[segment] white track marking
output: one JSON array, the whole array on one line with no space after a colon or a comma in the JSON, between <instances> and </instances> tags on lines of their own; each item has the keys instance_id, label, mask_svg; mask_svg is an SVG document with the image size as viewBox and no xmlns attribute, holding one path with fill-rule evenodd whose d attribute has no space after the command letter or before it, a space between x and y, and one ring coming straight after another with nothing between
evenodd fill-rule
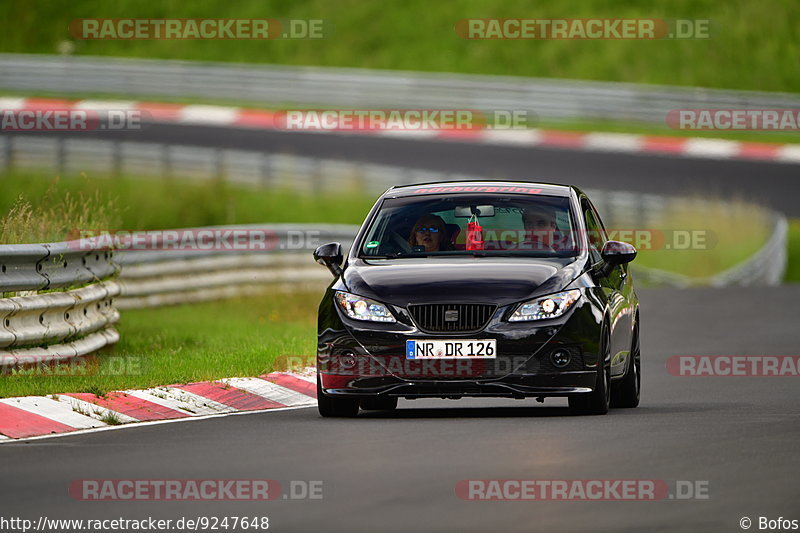
<instances>
[{"instance_id":1,"label":"white track marking","mask_svg":"<svg viewBox=\"0 0 800 533\"><path fill-rule=\"evenodd\" d=\"M102 421L104 417L115 417L119 422L124 423L138 422L139 420L119 412L113 411L109 409L84 400L65 395L57 395L58 401L68 404L76 411L85 415Z\"/></svg>"},{"instance_id":2,"label":"white track marking","mask_svg":"<svg viewBox=\"0 0 800 533\"><path fill-rule=\"evenodd\" d=\"M298 392L292 390L259 378L228 378L221 381L232 386L263 397L270 400L289 406L316 405L316 399Z\"/></svg>"},{"instance_id":3,"label":"white track marking","mask_svg":"<svg viewBox=\"0 0 800 533\"><path fill-rule=\"evenodd\" d=\"M542 134L540 130L534 129L515 130L487 129L482 132L480 139L484 142L491 144L497 144L504 145L509 144L518 145L536 145L540 143L542 139Z\"/></svg>"},{"instance_id":4,"label":"white track marking","mask_svg":"<svg viewBox=\"0 0 800 533\"><path fill-rule=\"evenodd\" d=\"M17 110L25 108L27 98L1 97L0 100L0 110Z\"/></svg>"},{"instance_id":5,"label":"white track marking","mask_svg":"<svg viewBox=\"0 0 800 533\"><path fill-rule=\"evenodd\" d=\"M230 413L226 413L169 419L140 422L133 424L113 425L87 429L83 429L71 432L43 435L18 439L5 439L0 438L0 445L5 444L10 444L26 441L33 441L61 437L66 437L91 433L141 427L146 426L165 424L189 422L208 419L242 415L246 416L286 411L305 409L313 406L310 405L303 406L275 408L247 411L239 411Z\"/></svg>"},{"instance_id":6,"label":"white track marking","mask_svg":"<svg viewBox=\"0 0 800 533\"><path fill-rule=\"evenodd\" d=\"M641 151L643 144L643 139L640 135L626 134L604 133L589 133L584 139L584 147L594 150L628 152L632 152Z\"/></svg>"},{"instance_id":7,"label":"white track marking","mask_svg":"<svg viewBox=\"0 0 800 533\"><path fill-rule=\"evenodd\" d=\"M159 388L159 390L166 389L170 396L185 404L185 403L196 405L200 408L208 409L209 412L201 414L228 413L238 410L233 407L224 404L194 393L177 388L171 387Z\"/></svg>"},{"instance_id":8,"label":"white track marking","mask_svg":"<svg viewBox=\"0 0 800 533\"><path fill-rule=\"evenodd\" d=\"M776 160L788 162L800 162L800 144L792 145L788 144L779 148L776 158Z\"/></svg>"},{"instance_id":9,"label":"white track marking","mask_svg":"<svg viewBox=\"0 0 800 533\"><path fill-rule=\"evenodd\" d=\"M685 142L683 153L686 155L691 155L715 158L729 158L738 154L740 146L738 142L718 139L690 138Z\"/></svg>"},{"instance_id":10,"label":"white track marking","mask_svg":"<svg viewBox=\"0 0 800 533\"><path fill-rule=\"evenodd\" d=\"M80 429L106 426L106 424L89 416L82 415L74 411L70 405L46 397L28 396L26 397L11 398L0 400L1 402L11 406L19 408L71 427Z\"/></svg>"},{"instance_id":11,"label":"white track marking","mask_svg":"<svg viewBox=\"0 0 800 533\"><path fill-rule=\"evenodd\" d=\"M159 387L145 390L129 390L123 392L132 396L193 416L225 413L235 411L235 409L188 392L168 387Z\"/></svg>"},{"instance_id":12,"label":"white track marking","mask_svg":"<svg viewBox=\"0 0 800 533\"><path fill-rule=\"evenodd\" d=\"M148 425L180 422L225 416L248 414L248 415L312 407L317 404L314 398L259 378L228 378L220 381L234 387L285 405L286 407L247 411L239 411L231 407L183 390L171 387L158 387L153 389L120 391L125 394L190 415L182 418L140 422L134 418L94 404L90 402L64 395L54 395L50 397L25 397L0 399L1 402L47 418L74 428L76 431L57 434L42 435L20 439L14 439L0 434L0 443L9 443L80 434ZM287 374L315 384L316 369L308 366L298 373ZM123 424L117 425L108 425L100 420L103 416L111 413Z\"/></svg>"},{"instance_id":13,"label":"white track marking","mask_svg":"<svg viewBox=\"0 0 800 533\"><path fill-rule=\"evenodd\" d=\"M205 124L226 125L233 124L239 113L239 109L234 107L229 107L206 105L188 105L180 109L179 114L179 121L184 123L197 124Z\"/></svg>"},{"instance_id":14,"label":"white track marking","mask_svg":"<svg viewBox=\"0 0 800 533\"><path fill-rule=\"evenodd\" d=\"M425 139L434 138L439 136L439 132L435 130L406 130L378 129L373 130L367 130L367 135L371 132L381 136L402 138ZM355 131L342 131L342 133L354 133L356 134L365 132Z\"/></svg>"}]
</instances>

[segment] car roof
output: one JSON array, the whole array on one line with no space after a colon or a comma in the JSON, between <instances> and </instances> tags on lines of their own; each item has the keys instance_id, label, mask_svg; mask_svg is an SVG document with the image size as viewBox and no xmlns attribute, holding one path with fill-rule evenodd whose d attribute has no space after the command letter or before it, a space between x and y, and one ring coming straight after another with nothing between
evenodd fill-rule
<instances>
[{"instance_id":1,"label":"car roof","mask_svg":"<svg viewBox=\"0 0 800 533\"><path fill-rule=\"evenodd\" d=\"M555 196L569 197L572 187L567 185L535 182L497 180L460 180L458 181L444 181L412 184L393 187L386 191L383 196L392 198L434 194L464 194L485 192L489 193L524 194L537 194Z\"/></svg>"}]
</instances>

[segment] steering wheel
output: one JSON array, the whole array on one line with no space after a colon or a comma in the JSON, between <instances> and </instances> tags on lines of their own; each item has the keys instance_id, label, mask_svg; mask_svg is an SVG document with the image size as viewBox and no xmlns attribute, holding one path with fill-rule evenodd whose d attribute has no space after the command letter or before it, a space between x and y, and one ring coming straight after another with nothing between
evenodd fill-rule
<instances>
[{"instance_id":1,"label":"steering wheel","mask_svg":"<svg viewBox=\"0 0 800 533\"><path fill-rule=\"evenodd\" d=\"M392 231L390 239L392 243L396 244L402 252L408 254L412 253L411 245L407 241L407 240L402 238L396 231Z\"/></svg>"}]
</instances>

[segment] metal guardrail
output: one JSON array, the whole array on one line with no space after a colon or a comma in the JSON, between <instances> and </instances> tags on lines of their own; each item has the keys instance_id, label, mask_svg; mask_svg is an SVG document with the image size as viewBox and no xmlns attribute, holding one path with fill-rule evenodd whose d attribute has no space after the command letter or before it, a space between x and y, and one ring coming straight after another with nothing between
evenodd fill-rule
<instances>
[{"instance_id":1,"label":"metal guardrail","mask_svg":"<svg viewBox=\"0 0 800 533\"><path fill-rule=\"evenodd\" d=\"M290 284L294 287L318 287L330 281L330 272L311 261L310 253L320 244L332 241L341 242L346 249L350 247L357 231L358 226L342 225L275 224L271 225L247 225L221 226L203 229L228 230L240 229L262 231L270 235L275 248L268 251L184 250L141 250L116 252L115 259L122 267L120 276L121 296L115 304L121 309L140 308L212 300L253 293L278 284ZM303 237L293 241L292 235Z\"/></svg>"},{"instance_id":2,"label":"metal guardrail","mask_svg":"<svg viewBox=\"0 0 800 533\"><path fill-rule=\"evenodd\" d=\"M0 365L5 366L65 359L93 351L118 340L118 335L113 326L119 319L119 312L112 305L112 301L120 292L120 286L111 280L67 291L0 299Z\"/></svg>"},{"instance_id":3,"label":"metal guardrail","mask_svg":"<svg viewBox=\"0 0 800 533\"><path fill-rule=\"evenodd\" d=\"M63 94L103 93L130 96L197 98L249 102L265 105L325 106L351 108L412 108L493 110L523 110L550 121L588 119L663 123L669 110L689 108L800 108L800 94L774 93L571 80L319 67L303 67L261 64L216 63L80 56L61 56L22 54L1 54L0 59L0 89L19 91L53 91Z\"/></svg>"},{"instance_id":4,"label":"metal guardrail","mask_svg":"<svg viewBox=\"0 0 800 533\"><path fill-rule=\"evenodd\" d=\"M757 253L743 262L731 268L708 279L708 285L719 287L733 285L777 285L782 282L787 264L787 251L788 223L785 215L774 213L773 220L774 225L770 239Z\"/></svg>"},{"instance_id":5,"label":"metal guardrail","mask_svg":"<svg viewBox=\"0 0 800 533\"><path fill-rule=\"evenodd\" d=\"M108 278L116 272L116 268L111 259L111 253L106 250L93 250L79 249L66 242L54 243L4 246L0 247L0 292L37 291L62 288L79 285Z\"/></svg>"},{"instance_id":6,"label":"metal guardrail","mask_svg":"<svg viewBox=\"0 0 800 533\"><path fill-rule=\"evenodd\" d=\"M747 259L722 272L709 277L699 278L694 278L681 274L640 266L634 262L631 266L636 277L650 285L672 286L678 288L683 288L705 286L720 287L729 286L746 286L761 285L772 286L779 285L783 279L787 262L787 249L788 223L785 216L776 212L771 212L772 229L770 238L759 251Z\"/></svg>"},{"instance_id":7,"label":"metal guardrail","mask_svg":"<svg viewBox=\"0 0 800 533\"><path fill-rule=\"evenodd\" d=\"M120 288L115 282L107 280L118 272L110 251L81 247L74 242L0 246L0 293L20 293L15 296L0 299L0 366L64 359L85 354L117 341L118 335L113 326L119 318L119 313L112 305L112 299L119 294ZM71 290L35 294L38 292L82 286Z\"/></svg>"}]
</instances>

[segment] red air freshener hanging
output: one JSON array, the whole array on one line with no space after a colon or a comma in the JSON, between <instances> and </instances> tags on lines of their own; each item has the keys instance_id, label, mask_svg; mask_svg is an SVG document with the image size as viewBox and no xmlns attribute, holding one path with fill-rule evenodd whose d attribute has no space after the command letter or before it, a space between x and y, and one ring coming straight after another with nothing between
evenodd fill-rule
<instances>
[{"instance_id":1,"label":"red air freshener hanging","mask_svg":"<svg viewBox=\"0 0 800 533\"><path fill-rule=\"evenodd\" d=\"M483 229L478 222L477 217L473 215L473 216L468 223L467 227L466 246L466 251L477 250L484 250L484 245L483 235L482 233Z\"/></svg>"}]
</instances>

